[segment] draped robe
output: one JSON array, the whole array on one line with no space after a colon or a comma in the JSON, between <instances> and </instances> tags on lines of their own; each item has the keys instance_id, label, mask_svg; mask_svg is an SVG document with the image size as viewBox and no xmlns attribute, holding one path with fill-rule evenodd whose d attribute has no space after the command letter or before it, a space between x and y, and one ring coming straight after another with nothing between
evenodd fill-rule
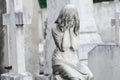
<instances>
[{"instance_id":1,"label":"draped robe","mask_svg":"<svg viewBox=\"0 0 120 80\"><path fill-rule=\"evenodd\" d=\"M52 33L54 40L54 41L56 45L56 49L54 51L52 58L52 62L53 74L54 80L92 80L93 75L92 74L88 67L85 65L81 63L80 63L79 59L77 55L77 51L79 47L79 35L75 35L73 31L73 28L67 29L64 31L63 32L56 28L54 28L53 30L52 28Z\"/></svg>"}]
</instances>

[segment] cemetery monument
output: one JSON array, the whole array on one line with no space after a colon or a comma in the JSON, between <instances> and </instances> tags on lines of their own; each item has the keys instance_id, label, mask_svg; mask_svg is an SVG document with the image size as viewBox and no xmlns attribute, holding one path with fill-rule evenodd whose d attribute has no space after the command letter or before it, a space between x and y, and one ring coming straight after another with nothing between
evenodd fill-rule
<instances>
[{"instance_id":1,"label":"cemetery monument","mask_svg":"<svg viewBox=\"0 0 120 80\"><path fill-rule=\"evenodd\" d=\"M59 15L56 21L55 20L56 26L57 27L52 29L52 33L54 40L54 41L56 45L56 49L54 51L52 58L53 77L56 80L91 80L93 79L93 75L92 73L87 66L79 62L79 59L77 55L77 51L79 47L79 18L78 13L75 7L74 6L69 4L70 5L67 5L61 10Z\"/></svg>"}]
</instances>

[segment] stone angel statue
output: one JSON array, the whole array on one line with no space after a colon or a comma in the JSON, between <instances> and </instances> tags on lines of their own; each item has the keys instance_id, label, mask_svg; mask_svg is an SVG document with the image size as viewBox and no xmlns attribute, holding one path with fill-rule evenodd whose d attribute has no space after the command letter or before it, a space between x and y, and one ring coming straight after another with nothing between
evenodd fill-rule
<instances>
[{"instance_id":1,"label":"stone angel statue","mask_svg":"<svg viewBox=\"0 0 120 80\"><path fill-rule=\"evenodd\" d=\"M93 79L93 75L92 73L87 66L81 63L80 63L79 59L77 55L77 51L79 47L79 18L78 13L75 7L74 6L69 4L70 5L67 5L61 10L59 15L56 21L55 20L56 26L56 27L52 29L52 34L54 41L56 45L56 49L55 49L53 54L52 56L52 60L53 76L54 80L91 80Z\"/></svg>"}]
</instances>

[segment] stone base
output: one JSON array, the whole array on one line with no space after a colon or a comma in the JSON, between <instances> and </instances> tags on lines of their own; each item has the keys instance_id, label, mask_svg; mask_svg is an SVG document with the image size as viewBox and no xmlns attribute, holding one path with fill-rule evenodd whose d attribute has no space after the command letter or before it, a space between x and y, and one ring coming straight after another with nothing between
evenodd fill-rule
<instances>
[{"instance_id":1,"label":"stone base","mask_svg":"<svg viewBox=\"0 0 120 80\"><path fill-rule=\"evenodd\" d=\"M50 75L40 75L36 76L36 79L34 80L52 80Z\"/></svg>"},{"instance_id":2,"label":"stone base","mask_svg":"<svg viewBox=\"0 0 120 80\"><path fill-rule=\"evenodd\" d=\"M33 80L32 74L27 72L25 73L6 73L1 75L1 80Z\"/></svg>"}]
</instances>

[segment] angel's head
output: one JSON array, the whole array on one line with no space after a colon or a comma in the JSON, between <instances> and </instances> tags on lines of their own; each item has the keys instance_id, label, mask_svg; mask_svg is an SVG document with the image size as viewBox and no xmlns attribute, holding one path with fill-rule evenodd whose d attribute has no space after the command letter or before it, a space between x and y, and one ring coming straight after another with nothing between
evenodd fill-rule
<instances>
[{"instance_id":1,"label":"angel's head","mask_svg":"<svg viewBox=\"0 0 120 80\"><path fill-rule=\"evenodd\" d=\"M67 29L69 29L73 27L74 29L73 30L76 35L77 35L77 34L79 30L79 17L77 9L72 5L68 4L70 5L67 5L61 10L59 15L56 21L54 22L58 25L57 26L60 30L61 31L63 32L64 31Z\"/></svg>"}]
</instances>

